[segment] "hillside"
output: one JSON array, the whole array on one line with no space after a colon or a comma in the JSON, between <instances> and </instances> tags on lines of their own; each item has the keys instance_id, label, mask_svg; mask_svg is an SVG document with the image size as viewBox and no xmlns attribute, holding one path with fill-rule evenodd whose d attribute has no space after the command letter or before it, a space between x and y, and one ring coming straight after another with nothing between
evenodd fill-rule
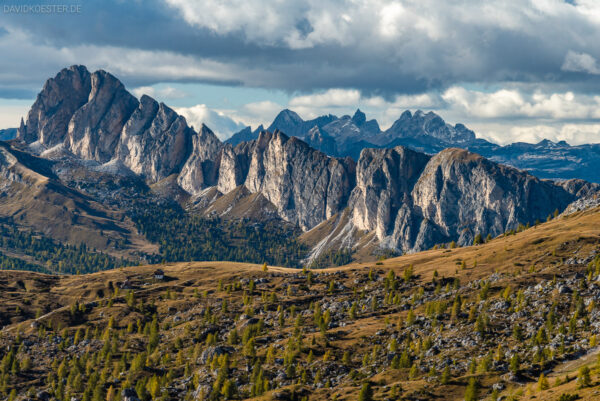
<instances>
[{"instance_id":1,"label":"hillside","mask_svg":"<svg viewBox=\"0 0 600 401\"><path fill-rule=\"evenodd\" d=\"M99 248L118 256L132 256L137 251L152 251L154 246L138 235L131 220L127 219L124 212L107 207L88 194L64 184L54 172L54 162L18 150L0 141L0 222L6 222L41 233L57 241L75 244L85 243L91 248Z\"/></svg>"},{"instance_id":2,"label":"hillside","mask_svg":"<svg viewBox=\"0 0 600 401\"><path fill-rule=\"evenodd\" d=\"M51 395L60 400L80 399L87 400L106 399L123 389L134 389L141 399L201 399L356 400L363 388L370 387L376 399L475 399L503 395L511 399L558 399L562 394L579 395L580 399L594 399L598 394L596 358L600 319L596 304L600 291L600 208L555 218L548 222L486 241L482 245L433 250L371 263L360 263L314 271L225 262L198 262L130 267L86 275L61 276L11 271L0 272L2 366L0 391L8 398L29 393L38 399ZM163 281L153 276L158 266L165 271ZM585 371L579 369L586 364L592 369L589 382Z\"/></svg>"}]
</instances>

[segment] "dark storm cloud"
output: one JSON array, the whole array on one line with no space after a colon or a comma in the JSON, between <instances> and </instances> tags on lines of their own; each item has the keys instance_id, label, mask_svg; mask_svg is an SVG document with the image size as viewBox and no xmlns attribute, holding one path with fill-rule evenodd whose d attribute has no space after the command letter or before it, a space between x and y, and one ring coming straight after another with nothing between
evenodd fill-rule
<instances>
[{"instance_id":1,"label":"dark storm cloud","mask_svg":"<svg viewBox=\"0 0 600 401\"><path fill-rule=\"evenodd\" d=\"M128 1L108 0L72 2L81 5L81 14L28 15L5 13L0 29L0 39L7 48L14 32L26 33L30 54L25 58L16 42L11 50L15 57L0 64L5 70L0 79L10 75L17 82L37 86L60 68L72 63L88 64L114 71L130 86L147 85L166 80L206 82L272 88L304 93L331 88L357 88L367 95L381 95L388 99L396 95L441 90L456 84L496 85L511 82L570 86L581 91L600 90L598 76L582 67L576 70L563 69L568 51L574 51L596 60L600 55L592 40L600 31L596 22L598 10L590 3L569 4L559 1L549 1L545 9L523 1L503 1L486 4L478 1L462 2L460 7L434 1L410 2L369 1L359 2L333 1L279 2L259 0L251 3L235 1L226 3L173 0ZM37 48L56 49L56 54L40 58ZM178 73L179 58L188 66L189 74ZM119 64L122 55L130 52L129 67Z\"/></svg>"},{"instance_id":2,"label":"dark storm cloud","mask_svg":"<svg viewBox=\"0 0 600 401\"><path fill-rule=\"evenodd\" d=\"M36 93L35 91L17 88L8 88L0 87L0 98L9 99L31 99L35 97Z\"/></svg>"}]
</instances>

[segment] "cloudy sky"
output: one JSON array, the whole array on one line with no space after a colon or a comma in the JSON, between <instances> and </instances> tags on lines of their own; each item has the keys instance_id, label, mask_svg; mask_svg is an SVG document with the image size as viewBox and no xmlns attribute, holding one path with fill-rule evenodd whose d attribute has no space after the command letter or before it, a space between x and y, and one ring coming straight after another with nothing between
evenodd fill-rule
<instances>
[{"instance_id":1,"label":"cloudy sky","mask_svg":"<svg viewBox=\"0 0 600 401\"><path fill-rule=\"evenodd\" d=\"M323 114L347 115L359 107L386 128L406 109L434 110L450 123L463 122L480 136L501 143L516 141L565 140L573 144L600 141L600 0L400 0L304 0L292 1L270 0L71 0L48 1L1 0L0 23L0 129L17 125L47 78L55 75L61 68L74 64L86 64L90 70L104 69L119 77L136 96L146 93L176 108L195 126L204 121L224 138L246 125L268 124L283 107L293 109L306 119ZM65 12L45 12L19 7L24 5L57 4L68 6Z\"/></svg>"}]
</instances>

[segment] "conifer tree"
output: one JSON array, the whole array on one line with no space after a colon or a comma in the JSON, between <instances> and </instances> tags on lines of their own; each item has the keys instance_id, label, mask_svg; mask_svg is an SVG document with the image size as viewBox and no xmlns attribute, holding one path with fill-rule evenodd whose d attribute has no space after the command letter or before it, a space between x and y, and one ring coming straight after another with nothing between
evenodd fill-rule
<instances>
[{"instance_id":1,"label":"conifer tree","mask_svg":"<svg viewBox=\"0 0 600 401\"><path fill-rule=\"evenodd\" d=\"M358 401L372 401L373 399L373 392L371 386L371 385L368 381L364 383L363 383L362 387L360 391Z\"/></svg>"}]
</instances>

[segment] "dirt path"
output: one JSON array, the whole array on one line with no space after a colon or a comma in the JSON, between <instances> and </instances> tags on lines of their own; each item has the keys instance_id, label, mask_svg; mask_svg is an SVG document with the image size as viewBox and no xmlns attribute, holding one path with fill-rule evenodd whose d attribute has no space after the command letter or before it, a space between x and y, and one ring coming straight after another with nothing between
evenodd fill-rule
<instances>
[{"instance_id":1,"label":"dirt path","mask_svg":"<svg viewBox=\"0 0 600 401\"><path fill-rule=\"evenodd\" d=\"M590 349L586 354L579 358L574 360L564 362L564 363L557 365L549 375L549 377L553 377L560 376L570 373L577 370L582 366L591 364L595 364L597 360L598 354L600 354L600 346Z\"/></svg>"}]
</instances>

